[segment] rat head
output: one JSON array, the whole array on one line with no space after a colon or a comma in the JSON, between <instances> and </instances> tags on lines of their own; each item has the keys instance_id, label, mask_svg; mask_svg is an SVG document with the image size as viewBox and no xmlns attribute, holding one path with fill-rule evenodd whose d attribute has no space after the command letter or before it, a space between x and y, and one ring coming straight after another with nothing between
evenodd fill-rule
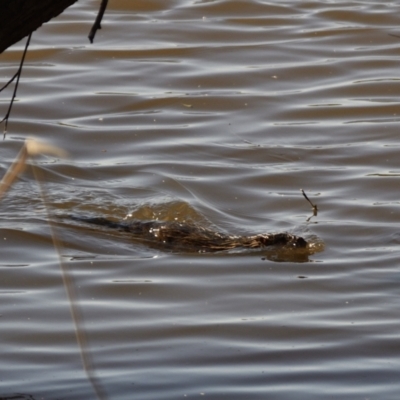
<instances>
[{"instance_id":1,"label":"rat head","mask_svg":"<svg viewBox=\"0 0 400 400\"><path fill-rule=\"evenodd\" d=\"M260 244L264 246L287 246L297 248L307 248L307 241L303 238L299 236L294 235L287 233L279 233L277 234L265 234L257 235L257 238Z\"/></svg>"}]
</instances>

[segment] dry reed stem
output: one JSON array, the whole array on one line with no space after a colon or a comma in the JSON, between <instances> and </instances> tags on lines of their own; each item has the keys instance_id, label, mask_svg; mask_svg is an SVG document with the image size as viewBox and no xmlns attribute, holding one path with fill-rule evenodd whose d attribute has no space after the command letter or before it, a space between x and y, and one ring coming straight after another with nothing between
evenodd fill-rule
<instances>
[{"instance_id":1,"label":"dry reed stem","mask_svg":"<svg viewBox=\"0 0 400 400\"><path fill-rule=\"evenodd\" d=\"M41 197L44 204L50 229L52 240L58 259L64 286L69 302L71 316L74 324L74 329L75 335L80 351L82 364L87 377L98 399L103 400L108 398L98 379L95 372L84 327L83 319L77 298L73 277L67 266L63 261L61 252L63 247L61 241L56 233L55 225L52 219L49 205L43 185L44 180L41 172L38 166L33 162L31 166L36 180L39 186ZM59 148L43 142L39 142L33 139L27 139L15 160L8 170L0 183L0 201L16 179L26 168L28 159L39 155L46 154L62 157L66 157L66 152Z\"/></svg>"}]
</instances>

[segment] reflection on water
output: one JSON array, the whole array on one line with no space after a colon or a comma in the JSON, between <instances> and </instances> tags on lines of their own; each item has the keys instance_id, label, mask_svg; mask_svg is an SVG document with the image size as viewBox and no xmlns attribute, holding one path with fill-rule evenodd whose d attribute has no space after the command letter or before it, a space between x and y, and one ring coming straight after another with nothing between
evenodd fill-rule
<instances>
[{"instance_id":1,"label":"reflection on water","mask_svg":"<svg viewBox=\"0 0 400 400\"><path fill-rule=\"evenodd\" d=\"M5 171L29 135L68 150L71 159L44 157L37 161L46 176L45 188L55 215L88 215L122 221L128 213L133 219L189 222L224 233L248 235L264 232L288 232L304 237L315 247L303 255L281 249L241 250L203 254L165 250L132 240L132 236L116 230L92 228L81 222L56 219L64 247L62 256L72 273L96 373L110 398L127 399L226 398L230 400L254 399L397 399L399 391L399 290L398 241L400 210L398 183L399 39L399 6L396 2L360 1L350 2L290 1L279 2L162 0L129 2L117 0L110 3L94 45L88 45L86 37L98 9L92 2L79 2L33 35L6 140L0 145L0 169ZM93 394L82 367L43 204L33 175L27 172L1 202L0 213L0 393L30 393L36 398L90 399ZM24 41L0 55L1 86L16 72L23 49ZM301 187L318 206L318 215L310 218L310 207L298 191ZM1 95L0 112L4 116L10 97Z\"/></svg>"}]
</instances>

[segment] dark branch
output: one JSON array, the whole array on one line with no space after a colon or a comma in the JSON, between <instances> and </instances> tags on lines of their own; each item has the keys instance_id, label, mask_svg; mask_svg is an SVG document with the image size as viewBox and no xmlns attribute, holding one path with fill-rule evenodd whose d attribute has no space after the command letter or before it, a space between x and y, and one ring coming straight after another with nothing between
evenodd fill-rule
<instances>
[{"instance_id":1,"label":"dark branch","mask_svg":"<svg viewBox=\"0 0 400 400\"><path fill-rule=\"evenodd\" d=\"M92 27L88 37L91 43L93 43L94 38L98 29L101 29L101 22L108 3L108 0L102 0L101 3L99 11L95 21Z\"/></svg>"},{"instance_id":2,"label":"dark branch","mask_svg":"<svg viewBox=\"0 0 400 400\"><path fill-rule=\"evenodd\" d=\"M0 92L7 88L16 78L18 75L18 70L14 75L0 90Z\"/></svg>"},{"instance_id":3,"label":"dark branch","mask_svg":"<svg viewBox=\"0 0 400 400\"><path fill-rule=\"evenodd\" d=\"M26 43L22 58L17 72L14 76L0 91L6 88L10 83L16 79L16 81L13 94L10 103L8 110L5 116L0 122L1 123L5 121L4 134L3 139L5 139L8 123L9 118L12 108L16 95L19 83L19 79L20 79L25 58L30 42L32 36L31 32L28 37L27 43Z\"/></svg>"},{"instance_id":4,"label":"dark branch","mask_svg":"<svg viewBox=\"0 0 400 400\"><path fill-rule=\"evenodd\" d=\"M0 52L1 53L14 44L23 39L36 30L41 26L64 11L68 7L75 3L78 0L0 0Z\"/></svg>"}]
</instances>

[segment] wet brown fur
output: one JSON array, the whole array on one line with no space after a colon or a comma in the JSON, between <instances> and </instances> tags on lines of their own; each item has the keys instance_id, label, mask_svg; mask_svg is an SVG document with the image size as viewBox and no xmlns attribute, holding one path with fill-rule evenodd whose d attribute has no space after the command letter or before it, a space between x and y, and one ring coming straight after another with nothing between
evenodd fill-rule
<instances>
[{"instance_id":1,"label":"wet brown fur","mask_svg":"<svg viewBox=\"0 0 400 400\"><path fill-rule=\"evenodd\" d=\"M202 252L212 252L242 248L256 249L271 246L285 246L295 248L307 248L307 241L302 237L286 233L268 233L249 236L240 236L223 234L194 224L175 222L143 221L123 222L114 222L104 218L98 218L72 217L73 219L92 224L104 226L128 232L138 239L160 244L170 248L180 248L188 250L194 250Z\"/></svg>"}]
</instances>

